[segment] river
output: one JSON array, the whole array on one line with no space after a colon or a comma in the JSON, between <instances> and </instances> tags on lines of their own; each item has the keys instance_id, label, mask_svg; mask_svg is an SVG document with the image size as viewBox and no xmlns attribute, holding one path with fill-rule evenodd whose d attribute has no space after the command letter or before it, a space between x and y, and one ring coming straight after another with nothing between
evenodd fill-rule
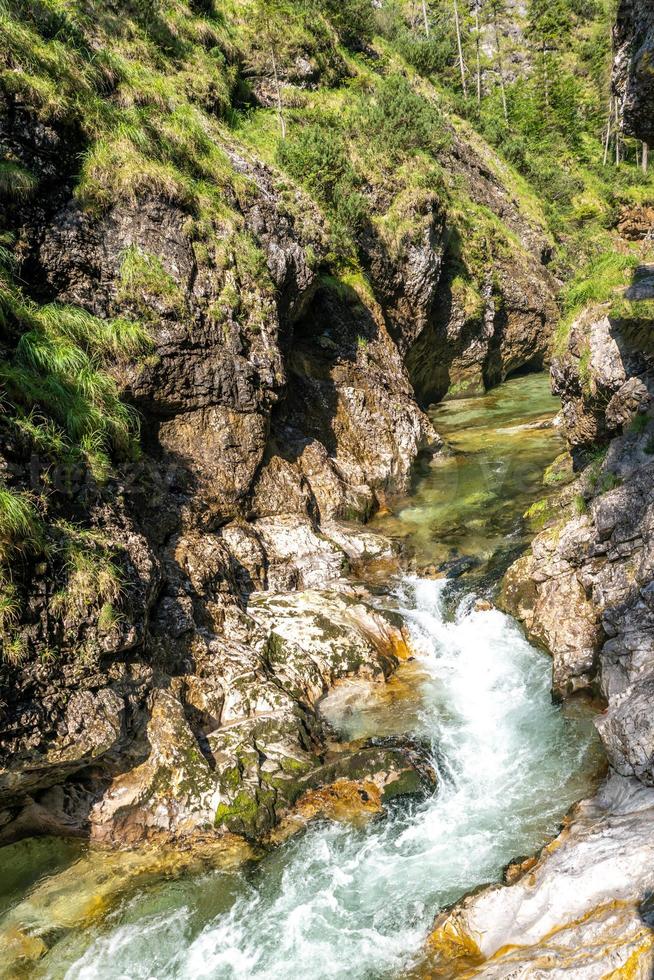
<instances>
[{"instance_id":1,"label":"river","mask_svg":"<svg viewBox=\"0 0 654 980\"><path fill-rule=\"evenodd\" d=\"M435 912L482 883L499 880L507 861L536 851L555 834L570 804L591 792L603 763L589 707L580 702L564 707L554 705L550 695L550 659L527 642L517 624L482 600L498 571L529 535L521 514L542 492L542 471L562 449L561 435L550 423L557 407L542 376L511 380L484 397L449 403L432 411L435 424L452 451L421 469L412 495L376 521L377 528L408 539L418 566L440 565L469 573L455 580L407 575L376 600L401 610L409 627L416 654L385 687L356 680L339 685L325 700L321 710L346 739L405 732L429 744L440 782L429 799L396 802L387 814L361 827L332 823L316 824L259 860L233 871L153 880L82 931L62 931L31 976L75 979L246 980L401 977L417 963ZM0 886L0 909L24 902L39 875L79 860L78 846L59 842L30 843L4 849L8 878ZM11 855L22 868L11 874Z\"/></svg>"}]
</instances>

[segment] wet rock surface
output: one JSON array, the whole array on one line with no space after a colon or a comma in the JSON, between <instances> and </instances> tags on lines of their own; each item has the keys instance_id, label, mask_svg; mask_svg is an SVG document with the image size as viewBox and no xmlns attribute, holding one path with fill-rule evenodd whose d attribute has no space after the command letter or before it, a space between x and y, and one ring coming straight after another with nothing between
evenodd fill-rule
<instances>
[{"instance_id":1,"label":"wet rock surface","mask_svg":"<svg viewBox=\"0 0 654 980\"><path fill-rule=\"evenodd\" d=\"M614 975L647 979L654 965L654 940L650 902L653 883L651 826L654 813L654 793L636 782L612 777L595 798L574 808L569 825L509 887L489 887L459 903L453 910L438 917L428 944L426 976L449 970L458 975L498 978L569 976L592 979Z\"/></svg>"}]
</instances>

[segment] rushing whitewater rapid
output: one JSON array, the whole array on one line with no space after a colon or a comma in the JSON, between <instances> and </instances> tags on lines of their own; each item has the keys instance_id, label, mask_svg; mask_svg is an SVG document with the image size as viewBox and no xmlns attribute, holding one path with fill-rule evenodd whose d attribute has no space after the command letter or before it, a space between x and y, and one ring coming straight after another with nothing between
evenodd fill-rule
<instances>
[{"instance_id":1,"label":"rushing whitewater rapid","mask_svg":"<svg viewBox=\"0 0 654 980\"><path fill-rule=\"evenodd\" d=\"M535 851L554 833L568 807L587 791L597 752L590 719L579 712L573 717L551 703L549 659L528 644L515 623L496 610L476 610L473 596L462 602L453 618L447 618L443 581L406 579L397 598L413 635L418 680L411 712L413 735L430 742L440 788L422 803L397 803L390 813L359 830L342 824L316 824L244 873L210 873L200 879L163 883L139 894L85 938L83 953L74 939L55 947L46 958L50 977L66 976L70 980L146 979L289 980L296 978L375 978L399 975L415 962L436 910L483 882L496 880L510 858ZM347 737L366 735L366 696L359 688L345 722ZM399 708L392 703L384 709L391 714Z\"/></svg>"}]
</instances>

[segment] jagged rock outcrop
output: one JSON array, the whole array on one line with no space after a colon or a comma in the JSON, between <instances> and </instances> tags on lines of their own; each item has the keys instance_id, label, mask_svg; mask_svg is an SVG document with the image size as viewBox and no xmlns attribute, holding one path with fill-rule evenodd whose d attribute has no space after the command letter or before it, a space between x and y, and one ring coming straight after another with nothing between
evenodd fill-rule
<instances>
[{"instance_id":1,"label":"jagged rock outcrop","mask_svg":"<svg viewBox=\"0 0 654 980\"><path fill-rule=\"evenodd\" d=\"M551 372L554 392L561 397L567 436L573 452L600 446L630 423L638 413L645 412L651 404L654 391L653 383L654 347L648 324L636 319L623 319L606 309L589 308L571 326L566 352L553 360ZM654 277L651 267L643 266L636 270L633 284L623 291L626 301L638 301L651 296L654 290Z\"/></svg>"},{"instance_id":2,"label":"jagged rock outcrop","mask_svg":"<svg viewBox=\"0 0 654 980\"><path fill-rule=\"evenodd\" d=\"M654 144L654 87L653 83L654 61L654 3L650 0L621 0L618 10L614 36L615 53L613 83L621 103L623 124L627 133L636 136L650 145Z\"/></svg>"},{"instance_id":3,"label":"jagged rock outcrop","mask_svg":"<svg viewBox=\"0 0 654 980\"><path fill-rule=\"evenodd\" d=\"M529 552L509 570L503 592L505 606L522 620L533 637L552 651L554 690L561 695L593 684L598 676L605 697L616 695L645 668L652 654L648 589L654 571L650 555L654 497L652 492L651 425L648 413L654 389L652 363L651 326L648 320L614 318L603 310L589 310L572 325L566 353L552 364L553 388L562 396L564 420L570 448L586 465L576 487L565 490L568 512L536 537ZM653 288L647 268L625 292L637 302ZM601 446L618 432L623 432L603 453Z\"/></svg>"},{"instance_id":4,"label":"jagged rock outcrop","mask_svg":"<svg viewBox=\"0 0 654 980\"><path fill-rule=\"evenodd\" d=\"M548 358L557 311L555 299L557 284L546 267L553 247L543 227L526 216L510 189L510 177L496 155L467 130L464 138L457 135L442 160L447 172L465 185L470 213L478 215L477 241L465 246L459 230L445 225L438 289L429 294L430 307L415 306L408 327L400 317L390 318L411 341L407 355L409 373L420 403L426 406L445 397L479 393L500 382L519 369L540 369ZM473 282L462 267L461 258L467 249L484 252L483 273L479 283ZM512 238L504 244L490 227L484 237L484 214L499 215Z\"/></svg>"},{"instance_id":5,"label":"jagged rock outcrop","mask_svg":"<svg viewBox=\"0 0 654 980\"><path fill-rule=\"evenodd\" d=\"M146 321L155 345L152 355L134 366L116 365L120 385L142 414L145 458L100 486L84 476L61 512L100 529L121 563L121 612L109 629L98 629L91 610L80 620L72 617L52 659L0 663L3 721L0 805L5 838L39 830L88 833L117 843L163 832L176 835L232 824L248 834L263 833L303 790L292 765L306 773L321 763L324 731L311 705L337 677L366 668L383 677L404 642L398 630L373 615L360 633L354 614L339 618L334 609L346 600L326 595L316 604L336 617L320 647L321 629L303 608L304 589L333 588L349 593L341 572L351 561L392 552L374 536L341 530L333 518L367 516L386 492L405 490L415 454L439 445L433 429L416 404L401 357L372 298L319 284L325 249L319 214L298 190L296 213L281 204L276 177L267 167L230 149L230 159L250 188L209 242L199 242L182 207L152 196L97 212L84 210L70 191L75 157L61 151L69 135L41 127L23 111L3 118L4 143L34 172L50 174L54 194L47 200L16 206L12 219L19 229L23 267L41 298L77 303L101 317L123 314ZM51 568L35 578L29 641L36 651L52 642L48 608ZM321 650L319 667L300 636L292 664L275 662L274 651L292 655L282 639L287 605ZM3 464L11 485L26 486L30 471L25 448L5 438ZM285 596L274 617L246 608L253 594L266 591Z\"/></svg>"},{"instance_id":6,"label":"jagged rock outcrop","mask_svg":"<svg viewBox=\"0 0 654 980\"><path fill-rule=\"evenodd\" d=\"M426 973L491 978L561 976L568 975L587 980L612 976L626 976L646 980L654 967L654 938L651 899L653 883L651 823L654 816L654 793L635 782L612 778L593 799L576 806L563 833L545 848L536 862L526 862L526 869L515 868L518 878L510 887L496 886L484 889L438 917L427 947Z\"/></svg>"}]
</instances>

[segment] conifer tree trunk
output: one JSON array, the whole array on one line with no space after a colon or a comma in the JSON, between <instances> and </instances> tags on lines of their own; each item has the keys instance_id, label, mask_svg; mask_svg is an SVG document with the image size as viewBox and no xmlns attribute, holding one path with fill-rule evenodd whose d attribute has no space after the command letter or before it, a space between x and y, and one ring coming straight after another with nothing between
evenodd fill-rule
<instances>
[{"instance_id":1,"label":"conifer tree trunk","mask_svg":"<svg viewBox=\"0 0 654 980\"><path fill-rule=\"evenodd\" d=\"M476 46L476 79L477 101L479 107L481 104L482 87L481 84L481 70L480 47L480 31L479 8L479 1L475 5L475 24Z\"/></svg>"},{"instance_id":2,"label":"conifer tree trunk","mask_svg":"<svg viewBox=\"0 0 654 980\"><path fill-rule=\"evenodd\" d=\"M499 74L502 100L503 112L505 121L508 125L508 110L507 106L505 85L503 68L501 47L498 24L496 11L493 15L494 30L496 46L498 70Z\"/></svg>"},{"instance_id":3,"label":"conifer tree trunk","mask_svg":"<svg viewBox=\"0 0 654 980\"><path fill-rule=\"evenodd\" d=\"M283 112L281 90L278 73L274 44L270 40L270 48L274 79L276 90L276 99L282 140L286 138L286 123Z\"/></svg>"},{"instance_id":4,"label":"conifer tree trunk","mask_svg":"<svg viewBox=\"0 0 654 980\"><path fill-rule=\"evenodd\" d=\"M642 144L642 170L645 175L648 171L648 154L649 148L648 143L644 141Z\"/></svg>"},{"instance_id":5,"label":"conifer tree trunk","mask_svg":"<svg viewBox=\"0 0 654 980\"><path fill-rule=\"evenodd\" d=\"M609 101L609 109L607 117L606 136L605 135L604 147L603 166L607 166L609 152L611 131L612 103L611 98Z\"/></svg>"},{"instance_id":6,"label":"conifer tree trunk","mask_svg":"<svg viewBox=\"0 0 654 980\"><path fill-rule=\"evenodd\" d=\"M463 92L465 97L467 98L468 92L467 87L465 66L463 53L458 5L457 0L453 0L455 22L457 41L459 63Z\"/></svg>"}]
</instances>

